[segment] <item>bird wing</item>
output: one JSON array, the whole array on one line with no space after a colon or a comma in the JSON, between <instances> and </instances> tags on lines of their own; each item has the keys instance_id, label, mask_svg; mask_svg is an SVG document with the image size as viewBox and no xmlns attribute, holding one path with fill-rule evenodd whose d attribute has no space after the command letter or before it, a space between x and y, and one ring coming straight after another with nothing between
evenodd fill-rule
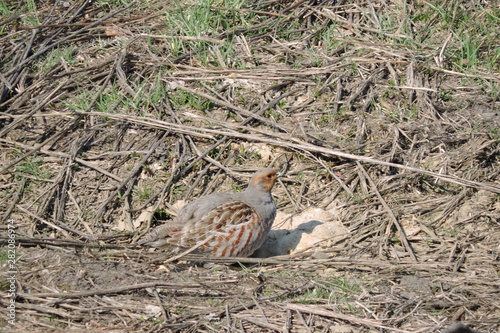
<instances>
[{"instance_id":1,"label":"bird wing","mask_svg":"<svg viewBox=\"0 0 500 333\"><path fill-rule=\"evenodd\" d=\"M185 225L182 231L171 234L168 243L176 245L180 247L187 248L195 246L199 248L201 252L207 252L220 257L247 255L247 252L251 250L256 239L259 239L264 230L262 220L259 214L252 208L246 204L240 201L232 201L213 208L198 220Z\"/></svg>"},{"instance_id":2,"label":"bird wing","mask_svg":"<svg viewBox=\"0 0 500 333\"><path fill-rule=\"evenodd\" d=\"M173 221L158 227L143 238L138 241L138 245L147 245L153 247L162 247L170 245L175 245L180 246L176 238L172 239L171 238L181 232L185 226L189 226L200 220L213 209L223 205L226 202L230 201L231 192L223 192L206 196L193 201L182 207Z\"/></svg>"},{"instance_id":3,"label":"bird wing","mask_svg":"<svg viewBox=\"0 0 500 333\"><path fill-rule=\"evenodd\" d=\"M210 195L203 197L197 199L191 202L180 209L174 222L190 224L192 221L196 221L201 219L208 213L212 210L218 207L223 205L228 202L233 200L235 200L231 198L237 195L237 194L229 192L222 192L218 193L214 193Z\"/></svg>"}]
</instances>

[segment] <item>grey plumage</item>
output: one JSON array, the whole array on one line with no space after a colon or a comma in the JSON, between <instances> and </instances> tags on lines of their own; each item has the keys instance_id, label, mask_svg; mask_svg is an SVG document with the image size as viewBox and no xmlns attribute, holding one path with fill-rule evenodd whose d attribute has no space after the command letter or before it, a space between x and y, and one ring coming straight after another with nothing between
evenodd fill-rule
<instances>
[{"instance_id":1,"label":"grey plumage","mask_svg":"<svg viewBox=\"0 0 500 333\"><path fill-rule=\"evenodd\" d=\"M243 228L247 225L260 224L252 227L259 230L258 236L248 235L249 240L244 249L239 245L236 254L246 256L251 254L262 245L271 227L276 215L276 207L271 192L277 175L274 170L269 168L259 171L254 175L245 191L239 193L229 192L216 193L197 199L183 207L178 213L177 217L170 223L160 226L138 242L138 244L156 247L171 245L179 247L188 247L205 242L209 237L236 242L241 236L236 240L231 238L229 233L233 232L235 219ZM216 255L222 253L222 256L232 256L232 252L217 250L218 242L214 241L206 246L208 252L212 251ZM221 216L230 216L231 221L222 221L217 218ZM232 214L222 214L227 213L230 209Z\"/></svg>"}]
</instances>

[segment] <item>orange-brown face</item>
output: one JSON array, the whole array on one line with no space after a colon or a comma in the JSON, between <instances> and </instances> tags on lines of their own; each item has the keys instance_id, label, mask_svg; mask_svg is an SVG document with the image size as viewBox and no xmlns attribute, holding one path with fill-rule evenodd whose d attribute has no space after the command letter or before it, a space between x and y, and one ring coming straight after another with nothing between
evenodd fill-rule
<instances>
[{"instance_id":1,"label":"orange-brown face","mask_svg":"<svg viewBox=\"0 0 500 333\"><path fill-rule=\"evenodd\" d=\"M278 176L276 171L272 169L268 169L270 171L266 170L260 174L257 175L252 179L251 184L253 184L261 187L265 190L269 192L271 192L273 186L276 180L277 176Z\"/></svg>"}]
</instances>

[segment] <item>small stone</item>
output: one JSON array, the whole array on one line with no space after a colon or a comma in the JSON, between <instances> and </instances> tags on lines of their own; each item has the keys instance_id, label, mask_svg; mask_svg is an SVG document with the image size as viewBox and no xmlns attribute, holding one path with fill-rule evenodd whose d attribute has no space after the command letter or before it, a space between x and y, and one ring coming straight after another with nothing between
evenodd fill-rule
<instances>
[{"instance_id":1,"label":"small stone","mask_svg":"<svg viewBox=\"0 0 500 333\"><path fill-rule=\"evenodd\" d=\"M326 253L318 251L314 253L310 256L314 259L329 259L330 257L330 255Z\"/></svg>"}]
</instances>

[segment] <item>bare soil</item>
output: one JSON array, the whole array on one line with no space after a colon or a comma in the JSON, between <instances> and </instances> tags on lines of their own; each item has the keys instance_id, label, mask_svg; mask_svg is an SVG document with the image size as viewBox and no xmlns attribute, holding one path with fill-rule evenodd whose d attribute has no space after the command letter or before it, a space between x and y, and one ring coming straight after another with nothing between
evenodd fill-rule
<instances>
[{"instance_id":1,"label":"bare soil","mask_svg":"<svg viewBox=\"0 0 500 333\"><path fill-rule=\"evenodd\" d=\"M103 2L74 1L63 7L48 1L38 1L39 24L31 25L16 15L1 17L0 48L0 180L2 295L0 302L0 331L21 332L439 332L456 320L482 333L500 331L500 162L499 66L458 67L452 51L459 43L455 34L427 32L438 16L410 25L405 17L424 15L432 6L425 2L373 1L259 1L230 11L222 1L212 3L212 17L235 17L232 24L188 38L168 25L166 17L177 7L165 1L135 2L115 8ZM297 214L312 206L333 212L349 231L349 237L322 242L311 248L280 257L222 259L191 255L167 264L168 254L136 246L137 240L157 225L169 222L176 202L224 190L242 190L254 170L270 165L284 173L273 191L280 211ZM499 12L494 2L471 1L494 14ZM172 52L173 44L195 40L181 53ZM15 320L9 319L11 299L15 301ZM394 26L384 28L380 18L390 18ZM187 13L198 1L181 4ZM70 47L70 55L49 56ZM10 288L13 275L16 289L13 297Z\"/></svg>"}]
</instances>

